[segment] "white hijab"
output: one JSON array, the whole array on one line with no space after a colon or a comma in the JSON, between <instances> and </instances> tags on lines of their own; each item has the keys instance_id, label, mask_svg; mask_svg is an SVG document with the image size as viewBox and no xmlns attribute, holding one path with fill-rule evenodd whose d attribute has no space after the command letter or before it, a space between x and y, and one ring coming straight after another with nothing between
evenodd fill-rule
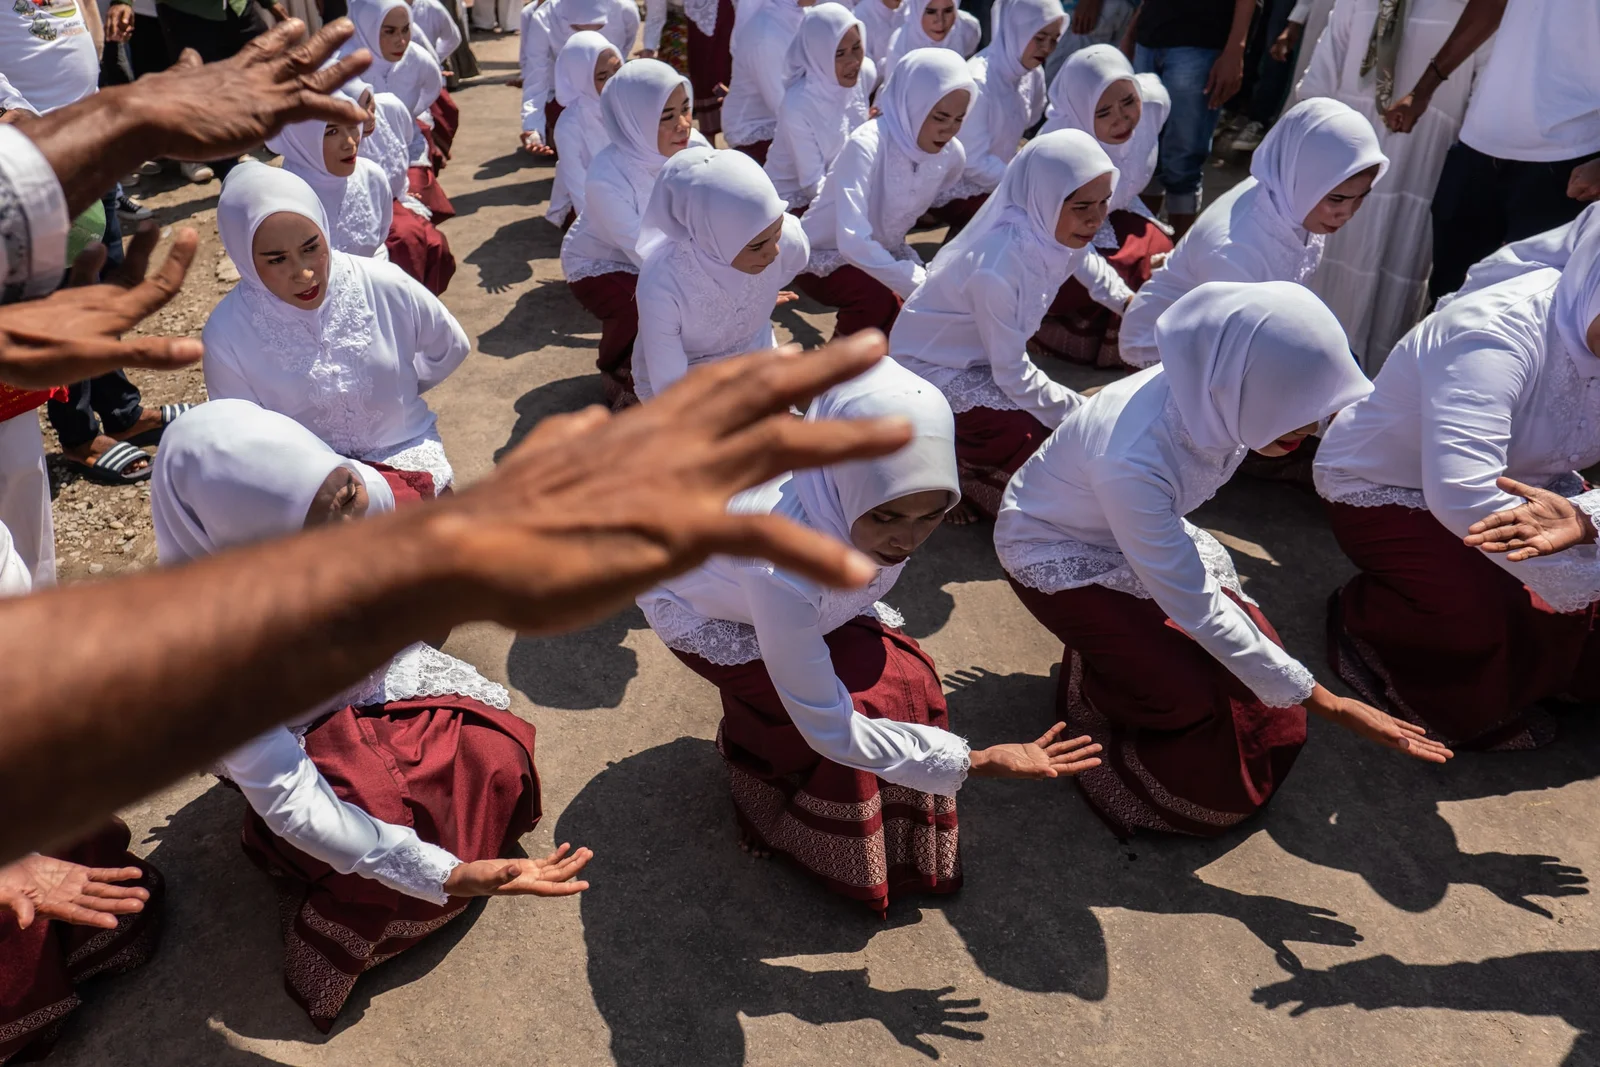
<instances>
[{"instance_id":1,"label":"white hijab","mask_svg":"<svg viewBox=\"0 0 1600 1067\"><path fill-rule=\"evenodd\" d=\"M639 59L626 63L606 84L600 96L600 111L603 124L610 141L632 170L643 171L652 181L668 159L659 152L657 133L660 123L660 115L673 91L681 86L693 99L693 91L688 80L664 62L652 59Z\"/></svg>"},{"instance_id":2,"label":"white hijab","mask_svg":"<svg viewBox=\"0 0 1600 1067\"><path fill-rule=\"evenodd\" d=\"M899 451L886 457L794 472L791 477L808 524L848 544L853 523L878 506L915 493L944 489L949 495L948 510L961 499L955 451L953 416L947 400L937 388L887 357L860 376L832 388L811 402L806 420L854 420L894 416L911 421L913 440Z\"/></svg>"},{"instance_id":3,"label":"white hijab","mask_svg":"<svg viewBox=\"0 0 1600 1067\"><path fill-rule=\"evenodd\" d=\"M373 255L375 249L383 248L387 236L385 204L376 202L374 185L363 171L358 150L356 170L348 177L336 176L327 167L323 151L327 123L318 120L288 124L266 146L283 156L283 169L303 179L315 192L332 226L331 235L335 249L357 255ZM392 187L386 174L385 189Z\"/></svg>"},{"instance_id":4,"label":"white hijab","mask_svg":"<svg viewBox=\"0 0 1600 1067\"><path fill-rule=\"evenodd\" d=\"M1017 85L1025 78L1037 81L1042 92L1044 79L1042 65L1027 71L1022 64L1022 56L1036 33L1056 22L1064 22L1066 17L1059 0L998 0L990 11L991 41L978 55L987 60L990 71L1003 79L1008 85Z\"/></svg>"},{"instance_id":5,"label":"white hijab","mask_svg":"<svg viewBox=\"0 0 1600 1067\"><path fill-rule=\"evenodd\" d=\"M879 126L889 134L885 139L903 154L914 159L927 156L917 144L922 126L938 102L951 93L964 89L969 95L969 107L973 103L977 89L966 64L959 55L948 49L921 49L904 56L878 95L877 105L881 111Z\"/></svg>"},{"instance_id":6,"label":"white hijab","mask_svg":"<svg viewBox=\"0 0 1600 1067\"><path fill-rule=\"evenodd\" d=\"M838 155L852 129L850 104L858 89L840 85L835 68L835 53L843 37L853 28L865 34L861 23L848 8L838 2L823 2L805 10L798 29L790 44L787 56L786 89L782 115L787 122L797 119L816 132L824 157L830 161Z\"/></svg>"},{"instance_id":7,"label":"white hijab","mask_svg":"<svg viewBox=\"0 0 1600 1067\"><path fill-rule=\"evenodd\" d=\"M571 38L581 32L597 32L607 24L611 6L604 0L552 0L548 26L550 47L559 55ZM597 27L591 31L577 31L572 27L581 25Z\"/></svg>"},{"instance_id":8,"label":"white hijab","mask_svg":"<svg viewBox=\"0 0 1600 1067\"><path fill-rule=\"evenodd\" d=\"M1551 313L1555 327L1575 361L1587 358L1600 358L1600 354L1590 349L1587 342L1588 329L1600 316L1600 261L1600 227L1590 226L1587 234L1577 243L1557 285Z\"/></svg>"},{"instance_id":9,"label":"white hijab","mask_svg":"<svg viewBox=\"0 0 1600 1067\"><path fill-rule=\"evenodd\" d=\"M743 287L753 276L732 267L732 261L752 239L782 217L787 206L760 165L740 151L690 147L674 155L663 167L642 220L637 250L642 258L650 258L659 251L666 255L667 245L690 250L698 267L724 288Z\"/></svg>"},{"instance_id":10,"label":"white hijab","mask_svg":"<svg viewBox=\"0 0 1600 1067\"><path fill-rule=\"evenodd\" d=\"M905 23L911 0L902 0L898 7L891 8L880 0L861 0L853 10L864 26L864 44L867 56L881 69L885 67L891 39L894 33Z\"/></svg>"},{"instance_id":11,"label":"white hijab","mask_svg":"<svg viewBox=\"0 0 1600 1067\"><path fill-rule=\"evenodd\" d=\"M201 558L234 546L290 534L302 528L311 502L329 474L342 466L360 476L369 496L369 513L393 511L395 500L386 480L373 468L338 455L315 435L290 418L241 399L211 400L186 413L168 432L157 455L151 481L151 506L160 562L165 565Z\"/></svg>"},{"instance_id":12,"label":"white hijab","mask_svg":"<svg viewBox=\"0 0 1600 1067\"><path fill-rule=\"evenodd\" d=\"M1037 276L1036 288L1047 304L1086 250L1070 248L1056 240L1055 233L1061 207L1074 191L1103 174L1112 173L1114 190L1118 171L1093 136L1074 130L1064 130L1039 136L1025 146L1010 163L1001 182L961 234L938 251L929 276L958 261L993 231L1004 227Z\"/></svg>"},{"instance_id":13,"label":"white hijab","mask_svg":"<svg viewBox=\"0 0 1600 1067\"><path fill-rule=\"evenodd\" d=\"M940 42L932 40L923 29L921 13L925 0L903 0L903 5L914 5L903 17L891 39L886 61L890 73L913 52L920 49L940 49L953 51L965 62L967 56L961 47L966 37L958 7L955 23Z\"/></svg>"},{"instance_id":14,"label":"white hijab","mask_svg":"<svg viewBox=\"0 0 1600 1067\"><path fill-rule=\"evenodd\" d=\"M444 88L443 74L438 62L426 48L414 41L398 61L384 59L380 46L382 23L392 10L404 10L410 21L410 7L405 0L351 0L348 13L357 31L344 47L345 54L365 47L372 55L372 63L363 76L377 92L393 92L409 107L414 118L426 113Z\"/></svg>"},{"instance_id":15,"label":"white hijab","mask_svg":"<svg viewBox=\"0 0 1600 1067\"><path fill-rule=\"evenodd\" d=\"M554 68L554 83L557 102L565 109L577 111L586 122L601 126L600 95L594 85L595 69L603 55L608 52L616 55L620 64L623 58L616 48L598 31L585 30L573 33L562 47L556 58Z\"/></svg>"},{"instance_id":16,"label":"white hijab","mask_svg":"<svg viewBox=\"0 0 1600 1067\"><path fill-rule=\"evenodd\" d=\"M1262 141L1252 159L1251 174L1265 190L1273 208L1303 233L1305 218L1336 186L1372 166L1380 168L1375 183L1381 180L1390 165L1368 120L1343 102L1321 97L1308 99L1288 110Z\"/></svg>"},{"instance_id":17,"label":"white hijab","mask_svg":"<svg viewBox=\"0 0 1600 1067\"><path fill-rule=\"evenodd\" d=\"M1157 321L1156 335L1166 378L1189 435L1201 450L1216 452L1263 448L1289 432L1317 422L1370 394L1372 385L1350 354L1348 341L1334 314L1307 289L1295 283L1273 281L1257 283L1210 282L1197 287L1175 302Z\"/></svg>"},{"instance_id":18,"label":"white hijab","mask_svg":"<svg viewBox=\"0 0 1600 1067\"><path fill-rule=\"evenodd\" d=\"M1104 91L1122 80L1133 83L1143 102L1140 122L1128 139L1119 144L1099 143L1119 170L1118 192L1110 206L1115 211L1130 203L1148 184L1156 164L1160 129L1171 104L1158 79L1138 77L1126 56L1114 45L1093 45L1073 53L1059 69L1049 89L1050 103L1042 133L1062 129L1077 129L1093 135L1095 131L1095 114Z\"/></svg>"}]
</instances>

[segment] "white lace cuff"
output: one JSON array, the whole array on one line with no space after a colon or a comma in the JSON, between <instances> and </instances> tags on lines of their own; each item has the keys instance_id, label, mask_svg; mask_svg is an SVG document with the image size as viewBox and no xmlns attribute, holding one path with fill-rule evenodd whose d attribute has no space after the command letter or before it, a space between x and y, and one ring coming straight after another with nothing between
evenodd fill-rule
<instances>
[{"instance_id":1,"label":"white lace cuff","mask_svg":"<svg viewBox=\"0 0 1600 1067\"><path fill-rule=\"evenodd\" d=\"M1587 515L1596 529L1600 531L1600 489L1593 489L1579 494L1570 498L1574 506Z\"/></svg>"},{"instance_id":2,"label":"white lace cuff","mask_svg":"<svg viewBox=\"0 0 1600 1067\"><path fill-rule=\"evenodd\" d=\"M1286 658L1281 662L1263 663L1256 669L1251 671L1251 677L1241 677L1262 703L1269 707L1282 708L1303 704L1318 684L1311 672L1296 660Z\"/></svg>"},{"instance_id":3,"label":"white lace cuff","mask_svg":"<svg viewBox=\"0 0 1600 1067\"><path fill-rule=\"evenodd\" d=\"M970 747L966 740L954 734L946 733L947 742L943 747L936 749L926 758L913 765L919 773L913 776L916 780L901 781L896 783L925 792L946 797L955 797L970 772Z\"/></svg>"},{"instance_id":4,"label":"white lace cuff","mask_svg":"<svg viewBox=\"0 0 1600 1067\"><path fill-rule=\"evenodd\" d=\"M401 893L439 905L447 903L448 897L443 888L445 880L462 861L448 851L419 839L388 851L367 873L369 877Z\"/></svg>"}]
</instances>

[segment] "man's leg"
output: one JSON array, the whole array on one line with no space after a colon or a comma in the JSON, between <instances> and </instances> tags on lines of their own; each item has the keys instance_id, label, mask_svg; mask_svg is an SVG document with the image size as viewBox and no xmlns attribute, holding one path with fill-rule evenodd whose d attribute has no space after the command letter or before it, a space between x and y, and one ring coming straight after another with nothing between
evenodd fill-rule
<instances>
[{"instance_id":1,"label":"man's leg","mask_svg":"<svg viewBox=\"0 0 1600 1067\"><path fill-rule=\"evenodd\" d=\"M1504 182L1504 163L1458 142L1450 148L1432 201L1433 237L1433 264L1428 293L1433 301L1460 288L1471 266L1505 244L1507 223L1504 194L1498 189Z\"/></svg>"},{"instance_id":2,"label":"man's leg","mask_svg":"<svg viewBox=\"0 0 1600 1067\"><path fill-rule=\"evenodd\" d=\"M1540 163L1518 162L1510 164L1505 193L1505 209L1506 223L1504 239L1508 244L1570 223L1587 205L1567 195L1567 186L1572 170L1593 156L1561 161Z\"/></svg>"},{"instance_id":3,"label":"man's leg","mask_svg":"<svg viewBox=\"0 0 1600 1067\"><path fill-rule=\"evenodd\" d=\"M1171 48L1163 50L1160 75L1172 99L1172 108L1160 138L1157 172L1166 191L1168 219L1179 237L1193 224L1200 209L1204 165L1210 154L1219 111L1211 107L1206 92L1206 84L1220 50L1199 48Z\"/></svg>"},{"instance_id":4,"label":"man's leg","mask_svg":"<svg viewBox=\"0 0 1600 1067\"><path fill-rule=\"evenodd\" d=\"M139 390L120 369L87 382L91 407L103 424L105 433L115 436L127 433L138 420L143 411L142 398Z\"/></svg>"}]
</instances>

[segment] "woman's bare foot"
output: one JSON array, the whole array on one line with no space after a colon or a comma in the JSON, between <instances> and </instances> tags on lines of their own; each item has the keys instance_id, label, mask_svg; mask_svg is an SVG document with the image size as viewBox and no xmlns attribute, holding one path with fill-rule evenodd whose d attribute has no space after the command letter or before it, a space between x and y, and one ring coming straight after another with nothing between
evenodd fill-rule
<instances>
[{"instance_id":1,"label":"woman's bare foot","mask_svg":"<svg viewBox=\"0 0 1600 1067\"><path fill-rule=\"evenodd\" d=\"M953 526L964 526L974 524L981 519L982 515L975 506L966 500L962 500L946 514L944 522Z\"/></svg>"},{"instance_id":2,"label":"woman's bare foot","mask_svg":"<svg viewBox=\"0 0 1600 1067\"><path fill-rule=\"evenodd\" d=\"M89 443L72 449L63 449L63 453L67 458L87 466L92 466L107 452L119 443L117 439L102 433L98 435ZM125 468L128 474L150 466L150 458L135 459ZM156 416L158 423L160 418L158 410Z\"/></svg>"},{"instance_id":3,"label":"woman's bare foot","mask_svg":"<svg viewBox=\"0 0 1600 1067\"><path fill-rule=\"evenodd\" d=\"M762 843L749 834L741 831L738 840L740 850L753 858L762 859L769 859L773 853Z\"/></svg>"}]
</instances>

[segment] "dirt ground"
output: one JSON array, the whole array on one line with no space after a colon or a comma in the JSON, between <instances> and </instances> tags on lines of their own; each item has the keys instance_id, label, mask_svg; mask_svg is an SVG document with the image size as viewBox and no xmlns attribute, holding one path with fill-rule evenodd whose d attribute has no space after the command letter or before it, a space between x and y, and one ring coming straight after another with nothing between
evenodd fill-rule
<instances>
[{"instance_id":1,"label":"dirt ground","mask_svg":"<svg viewBox=\"0 0 1600 1067\"><path fill-rule=\"evenodd\" d=\"M1560 741L1536 753L1462 757L1443 769L1417 764L1316 724L1298 766L1267 812L1217 841L1111 837L1067 783L970 782L960 796L966 887L954 898L899 902L884 923L776 864L741 855L713 737L719 713L715 692L675 661L633 610L582 634L535 642L486 625L459 629L447 647L513 689L515 711L538 726L544 819L522 844L532 854L565 840L593 847L592 889L577 900L492 900L362 980L333 1033L321 1036L281 991L277 910L266 880L239 851L240 796L199 774L126 811L137 844L168 876L167 935L159 956L139 973L91 986L55 1057L62 1065L597 1065L984 1064L1600 1064L1600 930L1582 872L1600 867L1600 729L1585 715L1568 716ZM446 299L477 344L462 370L430 394L459 477L475 479L542 417L596 400L595 327L560 282L557 232L540 217L553 170L516 151L515 38L482 42L485 77L458 93L465 123L444 182L461 215L445 227L462 267ZM977 745L1034 736L1049 723L1060 649L1014 600L981 527L938 531L890 598L947 674L953 724ZM1307 491L1238 479L1198 516L1232 548L1241 572L1296 654L1322 672L1324 598L1350 572ZM64 575L107 574L153 562L145 497L70 481L58 500ZM218 295L214 184L151 195L163 223L197 225L203 236L191 286L153 328L195 334ZM194 373L141 380L153 402L200 398ZM785 333L808 343L828 332L828 319L802 309L779 315ZM1051 367L1073 385L1095 376Z\"/></svg>"}]
</instances>

